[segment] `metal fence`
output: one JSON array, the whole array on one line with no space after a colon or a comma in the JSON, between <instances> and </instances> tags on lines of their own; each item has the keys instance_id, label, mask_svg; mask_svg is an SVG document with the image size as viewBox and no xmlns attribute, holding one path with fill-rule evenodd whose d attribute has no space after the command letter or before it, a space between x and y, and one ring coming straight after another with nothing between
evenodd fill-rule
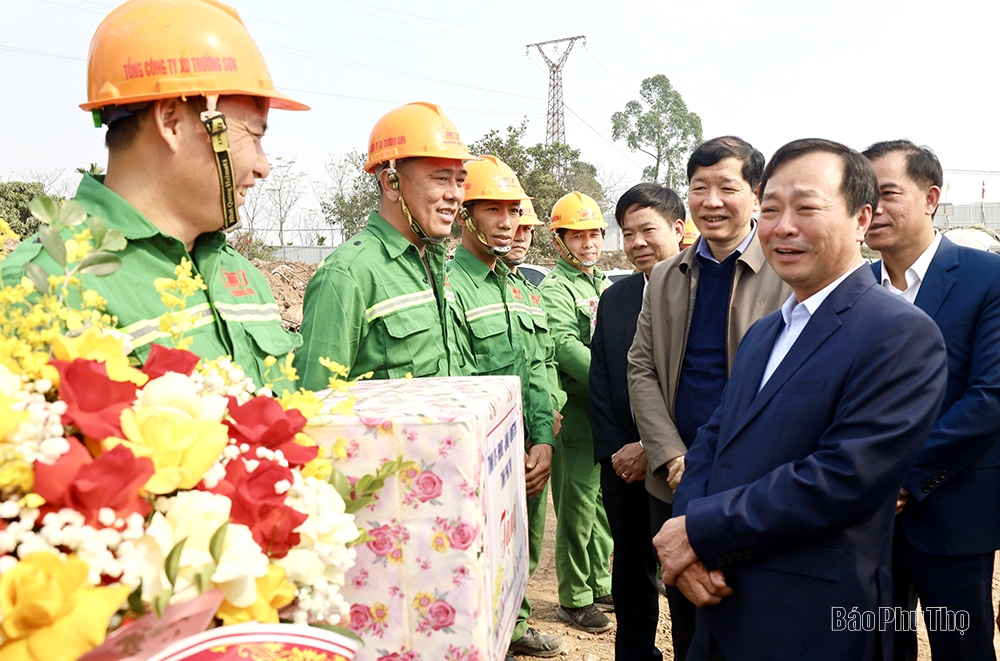
<instances>
[{"instance_id":1,"label":"metal fence","mask_svg":"<svg viewBox=\"0 0 1000 661\"><path fill-rule=\"evenodd\" d=\"M946 203L940 205L934 220L935 226L940 228L979 225L983 225L1000 232L1000 203L993 202L982 205L977 204L957 205Z\"/></svg>"}]
</instances>

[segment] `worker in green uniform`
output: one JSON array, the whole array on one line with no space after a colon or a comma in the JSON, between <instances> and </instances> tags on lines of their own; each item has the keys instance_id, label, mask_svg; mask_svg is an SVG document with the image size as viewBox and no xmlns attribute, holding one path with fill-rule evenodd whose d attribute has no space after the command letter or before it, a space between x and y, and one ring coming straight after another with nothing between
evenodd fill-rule
<instances>
[{"instance_id":1,"label":"worker in green uniform","mask_svg":"<svg viewBox=\"0 0 1000 661\"><path fill-rule=\"evenodd\" d=\"M170 332L161 331L160 320L169 310L154 287L154 278L172 278L183 259L192 262L192 275L201 275L206 287L187 296L184 310L194 322L182 335L191 340L189 349L207 360L229 355L259 387L265 384L267 356L281 358L298 344L299 337L282 329L279 309L264 277L229 245L222 231L238 223L237 209L256 180L268 176L269 166L261 145L269 108L308 110L274 89L263 57L234 9L213 0L131 0L112 11L98 27L91 44L88 72L88 101L80 107L93 112L96 126L107 125L108 164L105 177L84 176L75 198L91 217L100 217L108 230L118 230L127 240L119 271L107 276L83 275L82 284L107 300L106 312L117 318L117 325L130 339L135 361L144 363L153 342L169 343ZM2 262L2 278L7 284L19 282L30 262L55 275L64 272L36 238L29 238ZM237 60L240 66L218 71L209 76L177 66L151 67L145 76L130 75L127 61L159 63L166 53L192 53L223 61Z\"/></svg>"},{"instance_id":2,"label":"worker in green uniform","mask_svg":"<svg viewBox=\"0 0 1000 661\"><path fill-rule=\"evenodd\" d=\"M529 357L534 353L537 364L534 378L544 380L549 394L548 404L553 418L553 433L558 434L562 417L560 411L567 398L559 383L554 350L540 293L518 270L517 266L525 261L532 238L534 226L540 224L530 199L524 198L520 203L520 213L509 251L499 257L509 267L511 274L509 280L510 292L507 307L525 334L525 353ZM540 470L542 466L531 454L544 452L550 457L551 448L531 444L525 458L527 492L529 577L533 574L539 562L545 532L549 473L551 460L546 462L543 478ZM559 637L540 633L527 624L533 607L525 595L522 600L508 652L543 657L555 656L563 650L565 644Z\"/></svg>"},{"instance_id":3,"label":"worker in green uniform","mask_svg":"<svg viewBox=\"0 0 1000 661\"><path fill-rule=\"evenodd\" d=\"M318 361L325 357L346 368L350 380L370 372L375 379L464 375L470 373L459 347L454 315L449 312L450 289L446 272L444 243L462 203L466 173L464 161L473 160L454 125L436 105L418 101L392 110L378 121L371 133L365 170L377 176L381 194L379 211L370 213L365 229L342 244L324 260L308 284L305 295L301 332L304 345L295 353L295 365L306 388L323 389L332 374Z\"/></svg>"},{"instance_id":4,"label":"worker in green uniform","mask_svg":"<svg viewBox=\"0 0 1000 661\"><path fill-rule=\"evenodd\" d=\"M560 254L556 265L541 283L542 300L548 316L562 386L567 394L562 427L556 441L552 473L553 499L557 520L555 557L560 605L557 611L559 618L584 631L598 634L614 626L597 605L612 607L609 562L613 544L600 490L600 472L593 462L593 443L590 425L588 394L591 337L594 329L599 296L611 283L595 265L602 251L605 224L598 204L588 196L575 191L560 198L553 207L549 227L555 234L553 241Z\"/></svg>"}]
</instances>

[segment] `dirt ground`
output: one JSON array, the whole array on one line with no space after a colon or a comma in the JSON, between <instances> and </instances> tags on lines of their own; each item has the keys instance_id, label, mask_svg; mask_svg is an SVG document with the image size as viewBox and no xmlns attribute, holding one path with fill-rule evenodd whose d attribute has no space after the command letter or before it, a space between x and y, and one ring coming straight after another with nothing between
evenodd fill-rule
<instances>
[{"instance_id":1,"label":"dirt ground","mask_svg":"<svg viewBox=\"0 0 1000 661\"><path fill-rule=\"evenodd\" d=\"M557 617L556 610L558 606L557 583L554 561L555 518L550 497L546 530L542 554L535 573L528 583L527 594L534 610L529 624L542 633L561 636L567 645L560 658L569 661L612 661L614 657L614 629L602 634L588 634L567 626ZM675 658L669 640L670 624L667 599L661 596L657 645L663 654L664 661L671 661ZM1000 598L1000 553L998 553L993 583L994 603ZM920 650L919 661L931 661L925 633L921 630L919 634ZM995 644L1000 658L1000 634L995 634ZM615 620L615 613L608 613L609 619ZM516 656L526 661L534 657Z\"/></svg>"}]
</instances>

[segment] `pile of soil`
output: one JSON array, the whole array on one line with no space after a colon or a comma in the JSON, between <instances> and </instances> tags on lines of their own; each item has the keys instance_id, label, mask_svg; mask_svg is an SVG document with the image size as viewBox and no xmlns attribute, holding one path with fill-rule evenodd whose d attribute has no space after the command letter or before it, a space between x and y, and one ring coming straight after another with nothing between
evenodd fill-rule
<instances>
[{"instance_id":1,"label":"pile of soil","mask_svg":"<svg viewBox=\"0 0 1000 661\"><path fill-rule=\"evenodd\" d=\"M302 309L305 290L308 283L318 265L299 262L253 260L254 265L261 271L271 288L282 315L282 324L286 329L297 332L301 326L303 314Z\"/></svg>"}]
</instances>

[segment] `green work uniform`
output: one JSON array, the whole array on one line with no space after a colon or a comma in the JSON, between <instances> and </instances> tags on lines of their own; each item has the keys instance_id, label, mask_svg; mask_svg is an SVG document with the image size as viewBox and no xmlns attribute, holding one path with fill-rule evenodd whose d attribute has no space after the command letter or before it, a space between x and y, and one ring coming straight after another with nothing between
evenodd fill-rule
<instances>
[{"instance_id":1,"label":"green work uniform","mask_svg":"<svg viewBox=\"0 0 1000 661\"><path fill-rule=\"evenodd\" d=\"M83 275L83 287L96 291L107 300L107 312L117 318L117 327L131 339L134 359L141 365L147 358L153 341L169 345L169 334L160 330L160 317L169 311L153 285L156 278L175 278L174 270L185 256L193 262L193 275L201 274L207 288L187 297L185 311L195 319L194 327L182 335L192 339L189 350L207 360L229 355L259 387L264 384L267 370L262 361L269 356L281 359L299 344L300 337L282 328L280 312L267 281L255 267L228 244L224 232L209 232L198 236L190 253L181 241L162 232L127 201L103 185L103 176L84 175L75 198L91 216L101 217L107 228L120 231L128 241L126 248L117 254L122 260L122 267L112 275L102 277ZM62 273L61 269L42 247L40 240L29 238L1 263L4 283L20 282L28 262L36 263L49 273ZM274 383L277 393L285 389L287 382ZM71 297L70 304L78 307L80 302L78 295ZM71 230L63 231L63 239L71 238Z\"/></svg>"},{"instance_id":2,"label":"green work uniform","mask_svg":"<svg viewBox=\"0 0 1000 661\"><path fill-rule=\"evenodd\" d=\"M553 420L550 397L545 379L544 364L540 351L522 327L516 313L508 309L513 296L510 286L510 270L499 259L494 270L490 269L472 253L460 245L448 268L448 274L455 301L456 323L462 328L459 337L466 347L463 353L471 358L471 372L475 375L511 375L521 377L526 446L537 444L553 444Z\"/></svg>"},{"instance_id":3,"label":"green work uniform","mask_svg":"<svg viewBox=\"0 0 1000 661\"><path fill-rule=\"evenodd\" d=\"M600 469L593 461L593 442L589 416L588 380L591 355L589 346L596 321L596 313L600 294L611 284L602 272L595 268L592 278L560 257L555 267L539 285L554 342L561 383L568 396L563 411L562 429L556 440L552 474L553 498L557 520L555 557L560 605L573 608L589 605L595 600L611 593L609 562L613 544L600 490Z\"/></svg>"},{"instance_id":4,"label":"green work uniform","mask_svg":"<svg viewBox=\"0 0 1000 661\"><path fill-rule=\"evenodd\" d=\"M560 385L555 359L555 349L548 327L547 317L542 302L541 292L517 271L513 271L509 282L512 298L508 303L508 309L516 315L526 335L526 355L531 353L532 348L537 351L550 397L550 408L554 411L561 410L566 401L566 395ZM548 487L547 482L541 492L527 500L529 554L529 578L534 572L540 559L545 530ZM511 637L513 643L525 635L529 627L527 623L533 608L525 595L519 609L517 621Z\"/></svg>"},{"instance_id":5,"label":"green work uniform","mask_svg":"<svg viewBox=\"0 0 1000 661\"><path fill-rule=\"evenodd\" d=\"M374 379L465 375L469 372L462 363L453 314L449 313L450 290L445 270L445 250L443 246L427 244L423 258L417 247L374 210L370 215L365 229L342 244L325 259L309 282L305 292L302 328L303 346L295 353L295 365L305 387L312 389L325 389L332 373L318 361L326 357L347 368L351 380L372 371Z\"/></svg>"}]
</instances>

